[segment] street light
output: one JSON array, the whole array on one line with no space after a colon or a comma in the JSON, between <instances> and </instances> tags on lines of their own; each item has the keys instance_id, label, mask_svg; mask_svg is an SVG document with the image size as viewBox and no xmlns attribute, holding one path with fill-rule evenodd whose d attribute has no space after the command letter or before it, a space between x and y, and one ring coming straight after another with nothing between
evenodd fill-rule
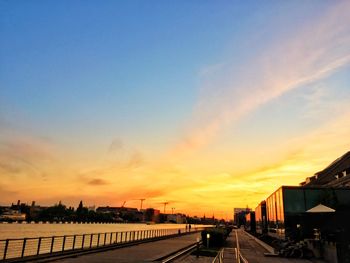
<instances>
[{"instance_id":1,"label":"street light","mask_svg":"<svg viewBox=\"0 0 350 263\"><path fill-rule=\"evenodd\" d=\"M207 237L206 235L207 239L207 248L209 248L209 245L210 233L207 233Z\"/></svg>"}]
</instances>

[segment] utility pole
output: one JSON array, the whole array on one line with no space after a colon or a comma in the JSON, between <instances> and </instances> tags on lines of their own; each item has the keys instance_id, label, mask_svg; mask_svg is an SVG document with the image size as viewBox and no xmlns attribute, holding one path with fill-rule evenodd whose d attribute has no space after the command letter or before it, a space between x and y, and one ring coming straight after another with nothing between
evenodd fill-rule
<instances>
[{"instance_id":1,"label":"utility pole","mask_svg":"<svg viewBox=\"0 0 350 263\"><path fill-rule=\"evenodd\" d=\"M175 207L170 208L172 209L172 215L175 209Z\"/></svg>"}]
</instances>

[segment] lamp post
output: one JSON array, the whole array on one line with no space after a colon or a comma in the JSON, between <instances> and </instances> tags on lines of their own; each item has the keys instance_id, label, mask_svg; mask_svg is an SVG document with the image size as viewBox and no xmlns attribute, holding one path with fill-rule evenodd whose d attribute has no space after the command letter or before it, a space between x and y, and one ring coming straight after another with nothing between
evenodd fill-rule
<instances>
[{"instance_id":1,"label":"lamp post","mask_svg":"<svg viewBox=\"0 0 350 263\"><path fill-rule=\"evenodd\" d=\"M198 259L199 255L199 244L200 238L198 237L196 238L197 244L197 251L196 256Z\"/></svg>"},{"instance_id":2,"label":"lamp post","mask_svg":"<svg viewBox=\"0 0 350 263\"><path fill-rule=\"evenodd\" d=\"M206 238L207 236L207 248L209 248L209 244L210 234L208 232Z\"/></svg>"}]
</instances>

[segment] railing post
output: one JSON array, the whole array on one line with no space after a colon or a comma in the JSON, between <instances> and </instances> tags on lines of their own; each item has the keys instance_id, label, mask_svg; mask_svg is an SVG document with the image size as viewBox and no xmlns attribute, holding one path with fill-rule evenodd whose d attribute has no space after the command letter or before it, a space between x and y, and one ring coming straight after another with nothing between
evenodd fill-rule
<instances>
[{"instance_id":1,"label":"railing post","mask_svg":"<svg viewBox=\"0 0 350 263\"><path fill-rule=\"evenodd\" d=\"M122 244L123 242L123 232L121 232L121 237L120 240Z\"/></svg>"},{"instance_id":2,"label":"railing post","mask_svg":"<svg viewBox=\"0 0 350 263\"><path fill-rule=\"evenodd\" d=\"M83 234L82 241L82 248L81 246L82 250L84 248L85 238L85 234Z\"/></svg>"},{"instance_id":3,"label":"railing post","mask_svg":"<svg viewBox=\"0 0 350 263\"><path fill-rule=\"evenodd\" d=\"M105 232L104 237L104 247L106 244L107 232L106 234Z\"/></svg>"},{"instance_id":4,"label":"railing post","mask_svg":"<svg viewBox=\"0 0 350 263\"><path fill-rule=\"evenodd\" d=\"M98 233L97 247L99 247L100 238L100 234L102 233Z\"/></svg>"},{"instance_id":5,"label":"railing post","mask_svg":"<svg viewBox=\"0 0 350 263\"><path fill-rule=\"evenodd\" d=\"M110 236L110 240L109 244L112 244L112 239L113 233L111 231Z\"/></svg>"},{"instance_id":6,"label":"railing post","mask_svg":"<svg viewBox=\"0 0 350 263\"><path fill-rule=\"evenodd\" d=\"M118 232L116 232L116 239L115 243L118 243Z\"/></svg>"},{"instance_id":7,"label":"railing post","mask_svg":"<svg viewBox=\"0 0 350 263\"><path fill-rule=\"evenodd\" d=\"M55 237L53 236L51 240L50 254L52 254L53 250Z\"/></svg>"},{"instance_id":8,"label":"railing post","mask_svg":"<svg viewBox=\"0 0 350 263\"><path fill-rule=\"evenodd\" d=\"M92 247L93 233L92 235L91 233L90 238L90 250Z\"/></svg>"},{"instance_id":9,"label":"railing post","mask_svg":"<svg viewBox=\"0 0 350 263\"><path fill-rule=\"evenodd\" d=\"M62 253L64 251L66 239L66 236L64 236L63 238L62 249Z\"/></svg>"},{"instance_id":10,"label":"railing post","mask_svg":"<svg viewBox=\"0 0 350 263\"><path fill-rule=\"evenodd\" d=\"M22 247L21 258L25 257L24 256L25 248L26 244L26 240L28 239L24 238L23 241Z\"/></svg>"},{"instance_id":11,"label":"railing post","mask_svg":"<svg viewBox=\"0 0 350 263\"><path fill-rule=\"evenodd\" d=\"M74 235L73 240L72 250L76 250L75 249L76 235Z\"/></svg>"},{"instance_id":12,"label":"railing post","mask_svg":"<svg viewBox=\"0 0 350 263\"><path fill-rule=\"evenodd\" d=\"M6 258L8 248L9 240L10 239L6 239L6 241L4 251L3 260L7 259Z\"/></svg>"},{"instance_id":13,"label":"railing post","mask_svg":"<svg viewBox=\"0 0 350 263\"><path fill-rule=\"evenodd\" d=\"M38 242L37 251L37 255L41 254L40 253L41 239L43 238L39 237Z\"/></svg>"}]
</instances>

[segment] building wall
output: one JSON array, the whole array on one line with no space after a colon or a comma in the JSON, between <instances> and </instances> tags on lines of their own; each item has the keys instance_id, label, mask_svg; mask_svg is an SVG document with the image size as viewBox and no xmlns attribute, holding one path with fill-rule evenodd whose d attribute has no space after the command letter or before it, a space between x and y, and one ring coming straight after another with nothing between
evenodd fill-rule
<instances>
[{"instance_id":1,"label":"building wall","mask_svg":"<svg viewBox=\"0 0 350 263\"><path fill-rule=\"evenodd\" d=\"M256 207L255 212L256 230L257 233L262 234L267 232L267 224L266 207L266 203L267 202L263 201Z\"/></svg>"},{"instance_id":2,"label":"building wall","mask_svg":"<svg viewBox=\"0 0 350 263\"><path fill-rule=\"evenodd\" d=\"M313 213L307 213L306 211L320 204L327 206L336 210L334 216L340 215L341 211L348 211L350 208L350 188L318 188L288 187L282 187L267 198L266 203L268 230L269 235L280 238L285 238L286 236L294 238L299 238L302 236L312 236L314 226L315 226L327 217L331 218L331 215L326 215L325 213L317 215ZM341 219L332 217L333 224L328 224L332 227L327 229L327 231L335 231L337 226L337 222L341 222ZM259 216L257 213L256 217L258 221Z\"/></svg>"}]
</instances>

